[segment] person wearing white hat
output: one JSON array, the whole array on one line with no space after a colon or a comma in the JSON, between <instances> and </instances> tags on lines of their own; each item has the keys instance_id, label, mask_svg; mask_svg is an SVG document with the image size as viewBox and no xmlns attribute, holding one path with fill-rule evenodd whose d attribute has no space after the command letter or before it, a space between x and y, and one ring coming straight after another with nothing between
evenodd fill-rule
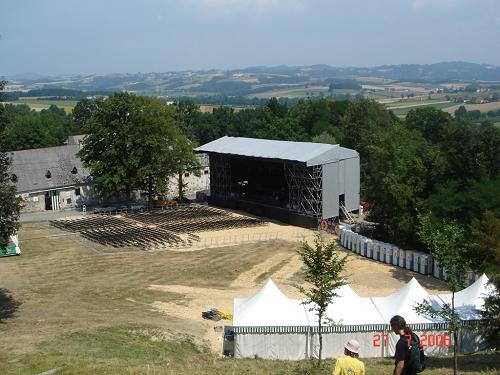
<instances>
[{"instance_id":1,"label":"person wearing white hat","mask_svg":"<svg viewBox=\"0 0 500 375\"><path fill-rule=\"evenodd\" d=\"M347 342L344 347L344 356L336 359L335 367L333 375L365 375L365 367L363 362L358 359L359 355L359 349L360 345L358 341L352 339Z\"/></svg>"}]
</instances>

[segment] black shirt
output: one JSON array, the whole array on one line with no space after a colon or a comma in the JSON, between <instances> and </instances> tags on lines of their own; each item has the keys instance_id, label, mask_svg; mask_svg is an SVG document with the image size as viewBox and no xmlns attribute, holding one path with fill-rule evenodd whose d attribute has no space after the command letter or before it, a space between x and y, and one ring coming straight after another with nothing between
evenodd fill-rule
<instances>
[{"instance_id":1,"label":"black shirt","mask_svg":"<svg viewBox=\"0 0 500 375\"><path fill-rule=\"evenodd\" d=\"M404 375L415 375L417 371L413 371L409 368L410 362L410 352L409 345L408 341L409 337L404 335L400 335L400 338L396 344L395 353L395 365L402 360L404 360L404 367L402 373Z\"/></svg>"}]
</instances>

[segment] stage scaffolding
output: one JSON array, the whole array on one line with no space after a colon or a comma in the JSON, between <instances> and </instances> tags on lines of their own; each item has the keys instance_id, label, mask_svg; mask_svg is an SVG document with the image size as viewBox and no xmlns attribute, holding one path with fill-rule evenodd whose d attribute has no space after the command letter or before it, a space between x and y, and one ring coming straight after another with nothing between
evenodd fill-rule
<instances>
[{"instance_id":1,"label":"stage scaffolding","mask_svg":"<svg viewBox=\"0 0 500 375\"><path fill-rule=\"evenodd\" d=\"M225 198L229 198L231 191L231 170L230 166L229 159L226 155L217 154L213 153L215 154L210 154L209 160L210 166L210 187L211 193L214 197Z\"/></svg>"},{"instance_id":2,"label":"stage scaffolding","mask_svg":"<svg viewBox=\"0 0 500 375\"><path fill-rule=\"evenodd\" d=\"M290 162L283 162L284 171L289 197L288 210L302 215L320 219L322 216L322 165L307 167L304 163ZM230 157L219 154L210 154L210 174L211 196L215 198L229 199L232 195L231 188L231 174Z\"/></svg>"},{"instance_id":3,"label":"stage scaffolding","mask_svg":"<svg viewBox=\"0 0 500 375\"><path fill-rule=\"evenodd\" d=\"M311 216L317 218L321 218L322 214L322 165L308 167L303 164L297 163L291 163L285 162L284 165L286 178L289 190L289 198L290 210L306 216Z\"/></svg>"}]
</instances>

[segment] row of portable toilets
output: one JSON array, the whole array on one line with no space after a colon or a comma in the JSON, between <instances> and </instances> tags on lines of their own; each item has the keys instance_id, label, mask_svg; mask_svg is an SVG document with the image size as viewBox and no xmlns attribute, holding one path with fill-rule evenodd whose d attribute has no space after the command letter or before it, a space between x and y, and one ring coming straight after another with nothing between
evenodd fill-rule
<instances>
[{"instance_id":1,"label":"row of portable toilets","mask_svg":"<svg viewBox=\"0 0 500 375\"><path fill-rule=\"evenodd\" d=\"M340 244L346 249L365 257L389 264L395 265L425 275L432 275L437 278L441 279L445 279L446 275L446 269L439 266L438 262L433 262L432 255L414 250L404 250L394 245L383 242L370 239L359 234L341 225L339 236ZM477 276L471 271L468 276L467 284L473 283Z\"/></svg>"}]
</instances>

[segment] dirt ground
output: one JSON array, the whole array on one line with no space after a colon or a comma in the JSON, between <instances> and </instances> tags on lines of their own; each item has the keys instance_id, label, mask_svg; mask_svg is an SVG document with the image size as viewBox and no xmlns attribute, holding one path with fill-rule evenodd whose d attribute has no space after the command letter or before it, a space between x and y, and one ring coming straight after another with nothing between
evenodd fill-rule
<instances>
[{"instance_id":1,"label":"dirt ground","mask_svg":"<svg viewBox=\"0 0 500 375\"><path fill-rule=\"evenodd\" d=\"M220 353L221 326L230 322L213 322L202 319L201 312L215 307L232 313L233 298L249 296L257 292L270 277L289 297L300 298L294 285L301 282L301 263L296 253L298 241L272 240L189 251L143 251L130 249L119 253L96 251L92 244L81 240L79 236L51 227L46 223L24 223L19 235L23 252L21 257L0 258L0 287L20 304L14 318L6 319L0 327L0 350L8 349L14 353L26 353L35 347L63 334L102 327L133 324L148 325L192 335L209 344L213 350ZM360 296L382 296L395 292L414 276L432 294L446 291L444 282L364 258L346 251L349 258L346 270L349 284ZM281 225L277 229L283 232L295 233L303 229Z\"/></svg>"}]
</instances>

